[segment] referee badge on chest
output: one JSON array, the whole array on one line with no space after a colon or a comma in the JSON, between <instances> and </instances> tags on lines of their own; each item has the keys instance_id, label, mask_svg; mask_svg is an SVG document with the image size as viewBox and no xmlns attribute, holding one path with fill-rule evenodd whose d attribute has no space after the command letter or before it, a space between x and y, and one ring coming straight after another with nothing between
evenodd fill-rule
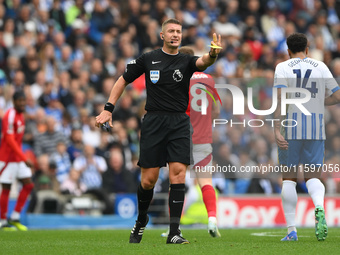
<instances>
[{"instance_id":1,"label":"referee badge on chest","mask_svg":"<svg viewBox=\"0 0 340 255\"><path fill-rule=\"evenodd\" d=\"M152 83L156 84L158 81L160 77L160 71L158 70L150 70L150 79Z\"/></svg>"}]
</instances>

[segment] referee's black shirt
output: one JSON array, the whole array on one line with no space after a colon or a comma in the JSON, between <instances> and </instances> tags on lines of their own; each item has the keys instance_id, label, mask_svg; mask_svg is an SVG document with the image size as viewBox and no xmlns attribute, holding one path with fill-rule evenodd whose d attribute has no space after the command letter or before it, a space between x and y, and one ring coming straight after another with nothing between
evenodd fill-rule
<instances>
[{"instance_id":1,"label":"referee's black shirt","mask_svg":"<svg viewBox=\"0 0 340 255\"><path fill-rule=\"evenodd\" d=\"M145 75L147 94L147 99L145 109L147 111L183 112L185 112L187 108L189 99L189 89L190 79L193 73L200 70L196 66L196 61L198 57L180 53L173 55L165 53L161 48L153 51L143 54L138 58L128 63L127 67L123 76L126 82L130 83L144 73Z\"/></svg>"}]
</instances>

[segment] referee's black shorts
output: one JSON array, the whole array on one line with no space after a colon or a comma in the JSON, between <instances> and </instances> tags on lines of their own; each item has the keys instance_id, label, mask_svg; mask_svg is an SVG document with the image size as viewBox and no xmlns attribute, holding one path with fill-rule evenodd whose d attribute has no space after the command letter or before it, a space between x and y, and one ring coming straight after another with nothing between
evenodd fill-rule
<instances>
[{"instance_id":1,"label":"referee's black shorts","mask_svg":"<svg viewBox=\"0 0 340 255\"><path fill-rule=\"evenodd\" d=\"M171 162L179 162L188 165L192 162L192 146L191 140L192 130L189 116L184 113L158 112L148 112L144 117L142 122L140 144L140 155L138 165L143 168L162 167L166 166L166 163Z\"/></svg>"}]
</instances>

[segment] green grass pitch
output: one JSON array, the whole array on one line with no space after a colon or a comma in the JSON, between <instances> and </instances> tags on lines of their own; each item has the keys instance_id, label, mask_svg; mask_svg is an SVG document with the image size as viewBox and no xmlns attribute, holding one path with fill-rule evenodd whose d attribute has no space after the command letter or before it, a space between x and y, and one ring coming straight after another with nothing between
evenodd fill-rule
<instances>
[{"instance_id":1,"label":"green grass pitch","mask_svg":"<svg viewBox=\"0 0 340 255\"><path fill-rule=\"evenodd\" d=\"M91 254L98 255L105 254L130 255L135 254L141 255L192 254L212 254L216 255L223 254L339 254L340 232L340 228L330 228L328 238L322 242L317 241L314 233L314 229L308 228L304 228L298 229L299 242L281 242L280 240L285 234L285 229L224 229L220 230L222 237L216 239L209 236L206 230L202 229L183 229L183 235L192 243L187 245L165 245L166 239L161 237L162 229L146 229L141 244L128 244L130 230L31 230L27 232L0 232L0 254L8 255L15 254L32 254L36 255L41 254L47 255L60 254Z\"/></svg>"}]
</instances>

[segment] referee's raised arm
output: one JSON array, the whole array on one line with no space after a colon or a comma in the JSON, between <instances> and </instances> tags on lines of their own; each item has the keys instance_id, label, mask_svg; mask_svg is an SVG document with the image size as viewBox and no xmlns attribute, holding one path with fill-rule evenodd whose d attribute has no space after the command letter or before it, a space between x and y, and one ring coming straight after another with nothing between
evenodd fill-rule
<instances>
[{"instance_id":1,"label":"referee's raised arm","mask_svg":"<svg viewBox=\"0 0 340 255\"><path fill-rule=\"evenodd\" d=\"M216 61L217 57L221 50L222 49L221 44L221 35L218 35L218 38L215 32L213 35L213 39L210 46L211 48L209 52L209 53L204 54L203 56L197 59L196 64L197 68L203 71L204 70L211 65Z\"/></svg>"},{"instance_id":2,"label":"referee's raised arm","mask_svg":"<svg viewBox=\"0 0 340 255\"><path fill-rule=\"evenodd\" d=\"M121 75L114 85L111 90L110 96L106 104L105 105L104 110L97 116L96 117L96 126L99 127L105 123L108 122L111 127L113 127L112 124L112 113L114 109L114 106L118 99L119 99L125 88L128 83Z\"/></svg>"}]
</instances>

